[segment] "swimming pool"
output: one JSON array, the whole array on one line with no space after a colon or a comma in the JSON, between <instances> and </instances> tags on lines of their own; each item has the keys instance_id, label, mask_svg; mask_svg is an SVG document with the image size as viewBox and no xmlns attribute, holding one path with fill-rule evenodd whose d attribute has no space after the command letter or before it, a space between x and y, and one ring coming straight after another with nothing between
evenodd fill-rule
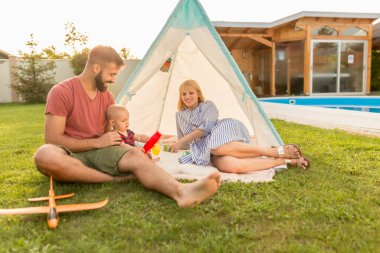
<instances>
[{"instance_id":1,"label":"swimming pool","mask_svg":"<svg viewBox=\"0 0 380 253\"><path fill-rule=\"evenodd\" d=\"M306 106L312 106L330 108L347 110L362 111L376 113L380 113L380 96L363 96L361 97L298 97L276 98L260 98L259 101L265 102L269 102L286 104L290 104Z\"/></svg>"}]
</instances>

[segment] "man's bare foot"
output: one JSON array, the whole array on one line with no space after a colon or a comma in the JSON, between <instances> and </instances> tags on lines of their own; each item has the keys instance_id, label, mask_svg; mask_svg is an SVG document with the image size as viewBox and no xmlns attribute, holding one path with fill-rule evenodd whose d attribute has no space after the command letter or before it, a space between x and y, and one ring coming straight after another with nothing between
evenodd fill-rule
<instances>
[{"instance_id":1,"label":"man's bare foot","mask_svg":"<svg viewBox=\"0 0 380 253\"><path fill-rule=\"evenodd\" d=\"M202 202L213 196L216 192L220 184L220 177L219 172L215 171L206 177L198 181L188 184L181 184L179 191L179 196L176 200L179 207L185 208L189 207L193 207Z\"/></svg>"}]
</instances>

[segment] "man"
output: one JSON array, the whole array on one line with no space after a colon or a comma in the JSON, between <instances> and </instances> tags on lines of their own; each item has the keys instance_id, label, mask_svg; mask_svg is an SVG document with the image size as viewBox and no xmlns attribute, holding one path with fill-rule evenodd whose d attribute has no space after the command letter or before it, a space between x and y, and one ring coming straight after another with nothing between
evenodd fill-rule
<instances>
[{"instance_id":1,"label":"man","mask_svg":"<svg viewBox=\"0 0 380 253\"><path fill-rule=\"evenodd\" d=\"M119 145L121 140L117 132L105 132L106 118L106 110L108 106L115 103L113 96L108 90L108 86L115 82L116 77L124 65L123 60L112 47L104 46L97 46L90 51L85 69L80 75L64 81L54 86L48 94L45 113L46 117L45 124L45 144L38 149L34 157L37 168L41 173L62 181L93 183L125 180L132 175L145 187L159 192L168 196L175 200L180 207L191 207L205 200L215 194L220 183L220 175L216 172L201 180L193 183L183 184L177 181L150 160L140 149L123 147Z\"/></svg>"}]
</instances>

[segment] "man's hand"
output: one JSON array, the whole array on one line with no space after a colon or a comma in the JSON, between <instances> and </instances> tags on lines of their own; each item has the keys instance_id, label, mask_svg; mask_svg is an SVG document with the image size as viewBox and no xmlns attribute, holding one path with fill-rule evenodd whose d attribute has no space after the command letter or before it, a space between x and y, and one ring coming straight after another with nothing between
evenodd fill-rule
<instances>
[{"instance_id":1,"label":"man's hand","mask_svg":"<svg viewBox=\"0 0 380 253\"><path fill-rule=\"evenodd\" d=\"M121 141L121 138L119 134L115 131L111 131L104 134L98 138L97 139L97 148L102 148L111 146L115 145L119 145Z\"/></svg>"}]
</instances>

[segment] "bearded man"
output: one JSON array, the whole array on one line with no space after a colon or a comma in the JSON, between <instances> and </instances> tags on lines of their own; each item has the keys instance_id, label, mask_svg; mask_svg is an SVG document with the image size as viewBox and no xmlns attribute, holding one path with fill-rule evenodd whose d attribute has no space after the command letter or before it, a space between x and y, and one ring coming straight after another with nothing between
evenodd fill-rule
<instances>
[{"instance_id":1,"label":"bearded man","mask_svg":"<svg viewBox=\"0 0 380 253\"><path fill-rule=\"evenodd\" d=\"M36 151L34 158L37 169L44 175L51 176L57 180L73 182L96 183L114 181L120 181L128 179L133 175L144 187L164 194L175 200L180 207L192 207L215 194L220 183L220 177L217 171L201 180L188 184L178 182L153 162L139 149L132 149L120 145L121 140L120 136L116 131L106 132L106 111L109 105L115 104L114 97L108 89L115 81L117 75L125 65L123 60L113 47L99 45L91 50L84 71L78 76L73 77L53 86L48 95L45 112L45 144Z\"/></svg>"}]
</instances>

